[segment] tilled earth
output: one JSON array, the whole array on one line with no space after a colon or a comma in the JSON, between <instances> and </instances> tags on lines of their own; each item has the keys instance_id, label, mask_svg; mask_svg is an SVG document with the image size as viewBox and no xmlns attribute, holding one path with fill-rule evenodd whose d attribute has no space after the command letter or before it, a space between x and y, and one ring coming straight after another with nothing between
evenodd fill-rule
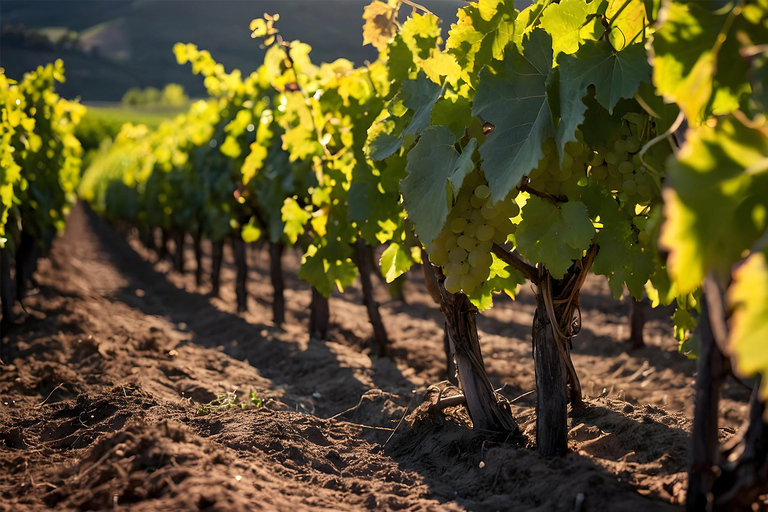
<instances>
[{"instance_id":1,"label":"tilled earth","mask_svg":"<svg viewBox=\"0 0 768 512\"><path fill-rule=\"evenodd\" d=\"M250 247L249 312L235 313L234 272L227 249L220 299L208 297L209 285L197 289L192 274L178 274L129 235L128 241L80 205L74 209L67 228L35 275L37 287L18 310L18 323L3 340L11 354L0 369L0 511L44 510L363 510L639 511L675 509L684 498L686 458L692 413L695 364L678 353L666 311L647 311L646 348L628 351L627 304L612 299L602 278L590 278L581 297L583 329L574 342L574 360L589 406L570 417L569 455L562 459L543 459L533 450L535 392L529 333L535 307L532 291L525 287L516 301L499 297L495 308L478 318L486 364L494 384L504 384L525 437L517 439L494 438L468 429L462 407L443 414L412 413L431 393L429 386L445 379L441 316L415 271L404 287L407 303L390 298L385 285L375 282L384 320L393 344L388 359L372 355L369 326L358 287L332 297L330 342L308 338L309 287L296 278L299 254L285 253L287 321L283 329L272 325L267 250ZM721 404L722 440L732 437L743 417L748 392L731 383ZM186 267L195 268L191 253Z\"/></svg>"}]
</instances>

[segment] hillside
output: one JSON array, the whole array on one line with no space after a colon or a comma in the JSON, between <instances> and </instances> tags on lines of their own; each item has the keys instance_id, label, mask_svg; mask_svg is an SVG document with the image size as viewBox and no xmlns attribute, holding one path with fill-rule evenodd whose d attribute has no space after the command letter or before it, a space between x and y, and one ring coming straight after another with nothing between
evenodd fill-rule
<instances>
[{"instance_id":1,"label":"hillside","mask_svg":"<svg viewBox=\"0 0 768 512\"><path fill-rule=\"evenodd\" d=\"M314 60L327 61L343 56L359 62L376 57L372 48L362 48L362 11L367 0L197 0L193 2L158 0L35 0L3 0L0 4L0 23L18 25L54 33L63 28L78 32L83 50L36 51L10 47L0 48L0 64L12 78L58 57L65 59L68 81L60 90L65 97L79 96L88 101L118 101L127 89L133 87L161 86L170 82L182 83L192 96L203 95L202 82L185 68L177 65L171 50L175 42L191 42L208 50L229 69L234 68L251 71L263 52L250 37L248 26L250 20L265 13L281 13L279 28L286 39L301 39L312 46ZM465 3L458 0L426 0L421 3L441 17L445 30L454 22L457 8Z\"/></svg>"}]
</instances>

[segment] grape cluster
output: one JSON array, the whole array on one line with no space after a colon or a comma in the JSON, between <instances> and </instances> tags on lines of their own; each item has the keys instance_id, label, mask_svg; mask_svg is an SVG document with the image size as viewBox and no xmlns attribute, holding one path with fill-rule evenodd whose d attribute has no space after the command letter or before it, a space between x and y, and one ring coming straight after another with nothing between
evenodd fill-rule
<instances>
[{"instance_id":1,"label":"grape cluster","mask_svg":"<svg viewBox=\"0 0 768 512\"><path fill-rule=\"evenodd\" d=\"M467 295L471 294L489 277L492 260L491 250L494 243L501 244L505 242L509 234L513 233L516 226L510 219L517 216L520 210L514 199L518 193L516 188L503 200L495 204L491 201L489 187L479 173L475 172L466 177L441 234L428 246L428 253L432 263L443 267L446 276L445 287L452 294L463 290Z\"/></svg>"},{"instance_id":2,"label":"grape cluster","mask_svg":"<svg viewBox=\"0 0 768 512\"><path fill-rule=\"evenodd\" d=\"M578 183L580 179L586 176L588 162L592 155L583 141L583 133L577 129L575 134L577 140L566 143L561 161L559 157L555 141L551 138L542 143L543 158L539 162L537 168L531 171L529 177L530 181L529 186L536 190L556 196L563 196L574 197L578 196Z\"/></svg>"},{"instance_id":3,"label":"grape cluster","mask_svg":"<svg viewBox=\"0 0 768 512\"><path fill-rule=\"evenodd\" d=\"M599 183L604 183L613 193L624 194L629 201L642 205L649 203L652 197L653 189L653 181L640 161L639 152L642 146L641 140L631 133L631 129L625 125L621 130L607 146L598 148L591 156L589 163L591 167L589 171L590 176Z\"/></svg>"}]
</instances>

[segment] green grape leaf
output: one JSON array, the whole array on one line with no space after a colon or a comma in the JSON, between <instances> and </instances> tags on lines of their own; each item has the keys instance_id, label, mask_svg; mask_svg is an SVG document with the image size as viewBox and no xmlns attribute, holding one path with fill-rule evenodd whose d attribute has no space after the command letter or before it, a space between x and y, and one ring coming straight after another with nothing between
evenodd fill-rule
<instances>
[{"instance_id":1,"label":"green grape leaf","mask_svg":"<svg viewBox=\"0 0 768 512\"><path fill-rule=\"evenodd\" d=\"M710 12L707 7L696 2L681 3L670 2L666 9L663 23L653 36L653 80L658 92L669 102L675 102L681 107L690 123L697 125L712 114L723 115L738 109L743 96L749 94L748 65L739 55L739 45L735 33L740 25L741 17L732 24L727 24L731 13L722 11ZM717 42L722 33L724 39L722 44Z\"/></svg>"},{"instance_id":2,"label":"green grape leaf","mask_svg":"<svg viewBox=\"0 0 768 512\"><path fill-rule=\"evenodd\" d=\"M409 248L397 243L393 242L386 248L382 254L379 262L382 274L385 278L387 283L391 283L396 279L409 270L414 263Z\"/></svg>"},{"instance_id":3,"label":"green grape leaf","mask_svg":"<svg viewBox=\"0 0 768 512\"><path fill-rule=\"evenodd\" d=\"M742 376L749 377L758 373L762 374L763 380L762 390L764 399L768 397L768 325L768 251L754 252L734 274L734 280L728 291L728 302L733 311L731 323L732 327L729 337L729 345L736 358L736 369Z\"/></svg>"},{"instance_id":4,"label":"green grape leaf","mask_svg":"<svg viewBox=\"0 0 768 512\"><path fill-rule=\"evenodd\" d=\"M403 83L400 95L392 101L399 102L412 111L412 116L392 116L385 121L390 125L388 130L379 133L369 142L368 149L369 157L373 160L383 160L397 152L403 145L406 138L412 139L429 126L433 107L441 96L443 91L442 87L428 79L422 71L415 80L408 80Z\"/></svg>"},{"instance_id":5,"label":"green grape leaf","mask_svg":"<svg viewBox=\"0 0 768 512\"><path fill-rule=\"evenodd\" d=\"M667 164L669 188L664 191L666 221L661 232L660 246L669 250L668 267L681 293L687 293L698 287L709 270L714 269L720 276L727 276L733 264L743 258L744 251L750 250L766 229L766 211L768 207L768 174L765 170L768 151L768 128L763 121L762 126L748 127L733 116L721 118L714 127L703 125L689 132L687 139L676 160L672 156ZM760 172L744 171L747 169L764 169Z\"/></svg>"},{"instance_id":6,"label":"green grape leaf","mask_svg":"<svg viewBox=\"0 0 768 512\"><path fill-rule=\"evenodd\" d=\"M532 195L527 201L522 211L522 220L518 226L515 237L520 254L531 262L544 264L556 280L563 277L574 260L582 257L583 251L588 248L595 234L595 229L590 219L586 205L580 202L568 202L561 205L556 205L549 201Z\"/></svg>"},{"instance_id":7,"label":"green grape leaf","mask_svg":"<svg viewBox=\"0 0 768 512\"><path fill-rule=\"evenodd\" d=\"M637 300L642 300L646 283L655 269L652 256L649 251L644 251L642 246L635 242L629 219L624 219L624 223L617 223L613 222L604 226L595 238L595 242L599 245L600 249L594 263L594 272L598 275L604 275L608 278L610 287L614 298L619 299L622 295L625 283L631 295Z\"/></svg>"},{"instance_id":8,"label":"green grape leaf","mask_svg":"<svg viewBox=\"0 0 768 512\"><path fill-rule=\"evenodd\" d=\"M594 22L587 23L588 17L597 13L600 2L594 0L588 4L583 0L563 0L558 4L552 4L545 9L541 17L539 26L551 36L554 56L555 60L560 53L572 54L576 52L581 44L587 39L595 39L601 35L603 30L599 24L599 20L594 16L597 27ZM600 30L596 34L596 29Z\"/></svg>"},{"instance_id":9,"label":"green grape leaf","mask_svg":"<svg viewBox=\"0 0 768 512\"><path fill-rule=\"evenodd\" d=\"M261 236L262 232L259 226L256 225L256 218L252 216L248 223L243 226L241 230L241 236L244 242L248 243L252 243L258 241Z\"/></svg>"},{"instance_id":10,"label":"green grape leaf","mask_svg":"<svg viewBox=\"0 0 768 512\"><path fill-rule=\"evenodd\" d=\"M400 34L413 55L421 59L426 59L430 56L431 50L436 47L440 39L441 30L439 24L439 19L435 16L429 13L421 14L415 13L403 24Z\"/></svg>"},{"instance_id":11,"label":"green grape leaf","mask_svg":"<svg viewBox=\"0 0 768 512\"><path fill-rule=\"evenodd\" d=\"M353 283L357 275L357 268L351 258L352 250L349 244L334 241L332 242L325 241L321 246L310 245L304 255L299 273L299 278L307 282L315 288L325 297L329 297L335 287L340 292Z\"/></svg>"},{"instance_id":12,"label":"green grape leaf","mask_svg":"<svg viewBox=\"0 0 768 512\"><path fill-rule=\"evenodd\" d=\"M424 246L428 246L440 233L450 210L448 196L457 192L464 177L473 169L472 154L476 146L476 140L472 139L461 155L455 149L456 137L446 126L432 126L423 132L416 146L409 152L406 170L408 175L401 183L401 191L403 198L403 205L414 226L415 231Z\"/></svg>"},{"instance_id":13,"label":"green grape leaf","mask_svg":"<svg viewBox=\"0 0 768 512\"><path fill-rule=\"evenodd\" d=\"M299 236L305 232L305 226L312 216L309 212L302 208L294 198L286 198L281 210L282 216L282 220L285 224L284 229L287 237L291 244L295 244Z\"/></svg>"},{"instance_id":14,"label":"green grape leaf","mask_svg":"<svg viewBox=\"0 0 768 512\"><path fill-rule=\"evenodd\" d=\"M575 130L584 120L587 107L583 100L587 94L589 85L595 86L595 100L611 113L620 99L633 97L642 81L650 82L651 70L642 44L634 44L617 53L606 41L586 41L574 55L564 55L559 58L560 80L560 101L561 121L558 127L556 137L560 154L567 142L575 140Z\"/></svg>"},{"instance_id":15,"label":"green grape leaf","mask_svg":"<svg viewBox=\"0 0 768 512\"><path fill-rule=\"evenodd\" d=\"M515 298L518 286L525 284L526 280L519 272L505 263L494 254L492 254L492 261L489 278L477 289L469 296L470 300L480 311L484 311L492 307L493 303L493 294L503 292L513 299Z\"/></svg>"},{"instance_id":16,"label":"green grape leaf","mask_svg":"<svg viewBox=\"0 0 768 512\"><path fill-rule=\"evenodd\" d=\"M609 0L605 15L611 22L611 29L609 33L609 40L611 44L615 49L620 51L632 43L640 40L643 30L647 28L646 7L643 0Z\"/></svg>"},{"instance_id":17,"label":"green grape leaf","mask_svg":"<svg viewBox=\"0 0 768 512\"><path fill-rule=\"evenodd\" d=\"M452 26L446 44L446 51L453 56L458 64L462 69L462 80L475 86L481 68L494 59L499 60L503 58L505 48L513 36L514 30L514 25L517 15L512 1L484 0L477 5L472 4L458 10L458 22Z\"/></svg>"},{"instance_id":18,"label":"green grape leaf","mask_svg":"<svg viewBox=\"0 0 768 512\"><path fill-rule=\"evenodd\" d=\"M513 38L512 39L516 47L522 48L524 38L530 35L536 26L536 24L542 12L549 3L547 2L535 2L520 12L514 22Z\"/></svg>"},{"instance_id":19,"label":"green grape leaf","mask_svg":"<svg viewBox=\"0 0 768 512\"><path fill-rule=\"evenodd\" d=\"M698 324L698 316L691 311L677 305L672 317L674 328L674 335L679 344L678 350L689 357L694 359L698 356L700 344L699 336L694 332Z\"/></svg>"},{"instance_id":20,"label":"green grape leaf","mask_svg":"<svg viewBox=\"0 0 768 512\"><path fill-rule=\"evenodd\" d=\"M488 68L483 70L473 104L473 115L493 124L495 128L488 136L479 150L483 158L482 168L491 188L493 202L500 201L535 167L543 156L542 142L555 134L554 121L547 98L546 87L552 73L551 37L542 30L534 30L527 42L524 54L520 54L516 47L509 46L503 70L495 74Z\"/></svg>"}]
</instances>

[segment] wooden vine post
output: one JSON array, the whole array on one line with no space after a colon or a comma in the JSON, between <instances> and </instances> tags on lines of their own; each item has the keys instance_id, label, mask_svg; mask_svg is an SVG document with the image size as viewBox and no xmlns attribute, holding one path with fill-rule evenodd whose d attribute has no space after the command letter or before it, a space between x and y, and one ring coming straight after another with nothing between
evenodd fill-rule
<instances>
[{"instance_id":1,"label":"wooden vine post","mask_svg":"<svg viewBox=\"0 0 768 512\"><path fill-rule=\"evenodd\" d=\"M581 386L571 356L571 338L580 330L579 303L579 294L599 249L595 244L587 250L584 257L574 263L562 279L555 280L544 266L537 268L526 262L516 253L511 253L499 245L494 245L493 253L519 271L536 286L537 308L535 312L532 331L532 339L537 395L536 413L537 423L536 436L538 453L548 457L563 456L567 453L567 407L569 400L573 409L584 407Z\"/></svg>"}]
</instances>

